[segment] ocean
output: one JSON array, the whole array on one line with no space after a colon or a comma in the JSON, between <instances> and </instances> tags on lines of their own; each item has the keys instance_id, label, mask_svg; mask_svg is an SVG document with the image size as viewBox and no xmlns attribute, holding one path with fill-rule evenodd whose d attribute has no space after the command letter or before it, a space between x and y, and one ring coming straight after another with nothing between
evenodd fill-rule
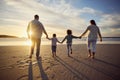
<instances>
[{"instance_id":1,"label":"ocean","mask_svg":"<svg viewBox=\"0 0 120 80\"><path fill-rule=\"evenodd\" d=\"M29 39L25 38L0 38L0 46L25 46L23 45L30 46L31 45L31 41ZM110 37L112 38L103 38L103 40L101 43L98 39L97 43L100 44L120 44L120 38L114 38ZM86 44L87 42L86 38L81 38L83 39L73 39L73 44ZM41 45L50 45L51 43L51 41L45 38L42 38L41 43ZM63 38L58 38L59 41L62 41ZM66 44L66 40L65 42L62 44ZM58 44L59 46L59 43ZM61 45L61 44L60 43L60 45Z\"/></svg>"}]
</instances>

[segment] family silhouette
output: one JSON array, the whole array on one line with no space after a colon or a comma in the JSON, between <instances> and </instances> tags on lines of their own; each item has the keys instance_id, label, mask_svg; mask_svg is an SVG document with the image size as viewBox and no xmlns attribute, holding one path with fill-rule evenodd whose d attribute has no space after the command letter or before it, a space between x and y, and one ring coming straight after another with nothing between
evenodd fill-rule
<instances>
[{"instance_id":1,"label":"family silhouette","mask_svg":"<svg viewBox=\"0 0 120 80\"><path fill-rule=\"evenodd\" d=\"M47 33L43 25L39 20L39 16L38 15L34 15L34 20L30 21L28 25L27 30L28 37L32 42L32 44L29 58L32 58L32 56L34 52L35 46L36 48L36 57L39 58L40 56L40 52L41 38L43 33L45 34L47 39L50 40L51 40L51 48L53 57L55 57L56 56L57 42L62 44L66 39L67 49L68 50L67 53L69 57L71 53L72 55L72 41L75 37L75 39L79 38L80 40L89 30L88 39L88 50L89 54L88 56L89 58L93 58L94 59L96 51L96 46L98 35L100 39L100 41L102 41L102 37L100 31L100 30L95 21L96 20L90 20L90 24L87 28L84 33L79 36L76 36L72 35L72 30L69 29L65 32L67 32L67 34L61 42L57 39L56 34L54 33L52 38L49 38ZM32 32L31 34L29 33Z\"/></svg>"}]
</instances>

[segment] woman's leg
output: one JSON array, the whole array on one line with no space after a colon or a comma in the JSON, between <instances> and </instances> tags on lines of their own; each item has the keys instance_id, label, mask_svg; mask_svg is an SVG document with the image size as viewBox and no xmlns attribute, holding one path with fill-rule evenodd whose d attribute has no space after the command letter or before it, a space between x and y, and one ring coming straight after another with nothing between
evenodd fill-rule
<instances>
[{"instance_id":1,"label":"woman's leg","mask_svg":"<svg viewBox=\"0 0 120 80\"><path fill-rule=\"evenodd\" d=\"M89 54L88 57L91 57L91 50L90 45L91 47L91 42L92 41L88 40L88 50Z\"/></svg>"},{"instance_id":2,"label":"woman's leg","mask_svg":"<svg viewBox=\"0 0 120 80\"><path fill-rule=\"evenodd\" d=\"M93 40L92 43L92 58L96 57L95 56L96 48L96 40Z\"/></svg>"}]
</instances>

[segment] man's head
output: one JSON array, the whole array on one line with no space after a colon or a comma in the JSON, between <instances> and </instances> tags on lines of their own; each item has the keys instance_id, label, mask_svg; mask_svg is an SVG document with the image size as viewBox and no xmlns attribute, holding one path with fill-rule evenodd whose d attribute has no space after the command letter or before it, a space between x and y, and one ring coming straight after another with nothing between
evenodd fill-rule
<instances>
[{"instance_id":1,"label":"man's head","mask_svg":"<svg viewBox=\"0 0 120 80\"><path fill-rule=\"evenodd\" d=\"M34 19L39 20L39 16L38 15L34 15Z\"/></svg>"}]
</instances>

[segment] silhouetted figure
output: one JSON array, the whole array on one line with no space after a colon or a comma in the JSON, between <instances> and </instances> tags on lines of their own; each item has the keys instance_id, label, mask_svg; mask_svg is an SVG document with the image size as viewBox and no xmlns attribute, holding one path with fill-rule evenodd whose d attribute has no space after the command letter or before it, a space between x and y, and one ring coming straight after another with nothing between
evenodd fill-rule
<instances>
[{"instance_id":1,"label":"silhouetted figure","mask_svg":"<svg viewBox=\"0 0 120 80\"><path fill-rule=\"evenodd\" d=\"M67 33L67 34L63 40L62 43L66 40L67 40L66 44L67 42L68 55L69 56L70 56L69 53L73 54L72 53L72 39L75 38L80 38L72 35L72 30L69 30L68 28ZM70 51L71 51L71 52L70 53Z\"/></svg>"},{"instance_id":2,"label":"silhouetted figure","mask_svg":"<svg viewBox=\"0 0 120 80\"><path fill-rule=\"evenodd\" d=\"M96 24L94 20L90 20L90 24L92 25L89 25L85 31L80 37L81 38L83 36L89 31L88 38L88 49L89 53L88 57L94 58L96 50L96 44L98 36L99 34L100 40L101 41L102 41L102 37L98 26Z\"/></svg>"},{"instance_id":3,"label":"silhouetted figure","mask_svg":"<svg viewBox=\"0 0 120 80\"><path fill-rule=\"evenodd\" d=\"M52 53L53 57L57 55L56 54L57 42L60 43L62 43L57 39L56 34L55 35L54 33L52 38L47 38L52 41L51 47L52 51Z\"/></svg>"},{"instance_id":4,"label":"silhouetted figure","mask_svg":"<svg viewBox=\"0 0 120 80\"><path fill-rule=\"evenodd\" d=\"M40 21L39 22L39 17L40 16L36 15L34 16L34 20L32 20L28 25L27 31L28 35L28 38L30 38L32 42L31 50L30 54L30 58L32 58L32 55L34 52L35 45L36 47L36 56L38 59L40 52L41 37L43 32L46 36L47 38L48 36L48 35L44 27Z\"/></svg>"}]
</instances>

